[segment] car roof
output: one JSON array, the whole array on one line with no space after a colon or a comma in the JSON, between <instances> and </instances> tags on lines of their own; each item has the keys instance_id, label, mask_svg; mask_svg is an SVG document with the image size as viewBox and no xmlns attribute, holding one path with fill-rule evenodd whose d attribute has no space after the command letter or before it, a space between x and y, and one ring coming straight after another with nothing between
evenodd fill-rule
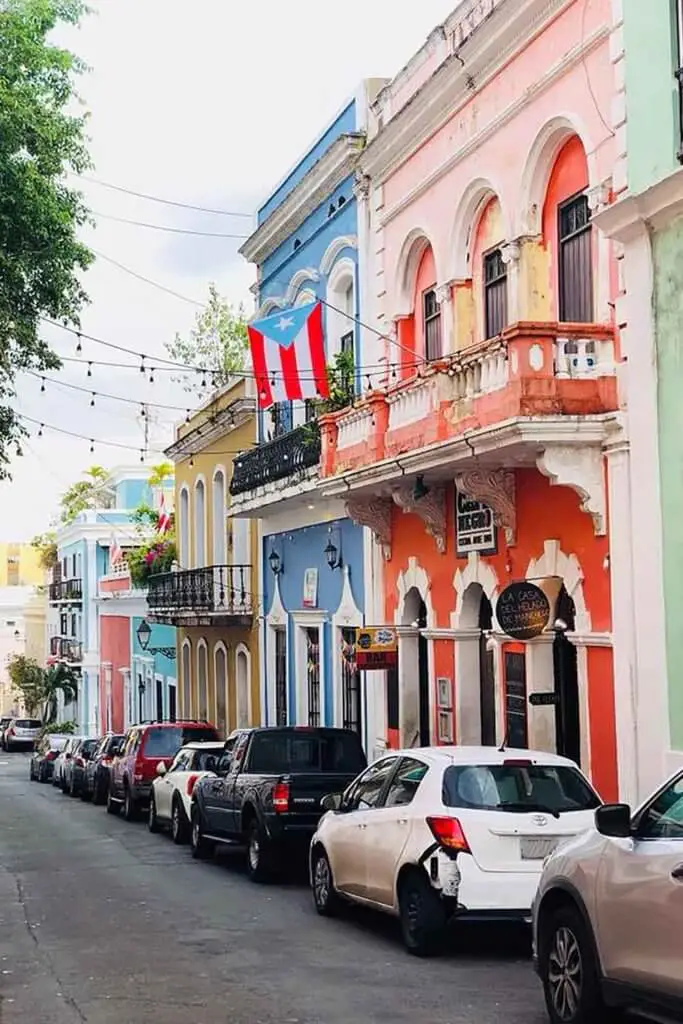
<instances>
[{"instance_id":1,"label":"car roof","mask_svg":"<svg viewBox=\"0 0 683 1024\"><path fill-rule=\"evenodd\" d=\"M496 747L476 746L439 746L437 747L420 747L397 750L386 750L381 756L420 756L433 763L475 765L501 765L507 762L516 760L530 761L537 764L578 768L575 762L568 758L543 751L509 748L502 750Z\"/></svg>"},{"instance_id":2,"label":"car roof","mask_svg":"<svg viewBox=\"0 0 683 1024\"><path fill-rule=\"evenodd\" d=\"M224 747L226 741L218 739L220 740L208 741L199 741L193 742L183 745L182 750L200 750L221 748Z\"/></svg>"},{"instance_id":3,"label":"car roof","mask_svg":"<svg viewBox=\"0 0 683 1024\"><path fill-rule=\"evenodd\" d=\"M215 729L214 725L207 721L191 719L179 719L175 721L153 721L138 723L130 727L131 730L135 729L158 728L197 727L208 729Z\"/></svg>"}]
</instances>

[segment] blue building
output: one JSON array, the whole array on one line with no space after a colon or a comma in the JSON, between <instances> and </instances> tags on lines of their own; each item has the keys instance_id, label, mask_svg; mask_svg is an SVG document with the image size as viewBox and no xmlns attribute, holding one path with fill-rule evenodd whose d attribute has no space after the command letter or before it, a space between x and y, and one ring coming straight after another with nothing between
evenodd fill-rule
<instances>
[{"instance_id":1,"label":"blue building","mask_svg":"<svg viewBox=\"0 0 683 1024\"><path fill-rule=\"evenodd\" d=\"M312 402L280 402L259 414L259 445L235 459L231 488L231 515L260 519L262 709L265 723L341 725L357 729L368 749L374 746L373 712L352 656L353 628L365 624L365 568L369 549L365 529L350 520L343 500L322 498L318 487L320 447ZM328 367L341 352L353 356L356 378L359 359L359 239L358 207L354 191L356 162L364 145L368 106L383 83L373 80L363 85L258 210L257 228L242 248L242 255L257 266L257 319L321 300Z\"/></svg>"}]
</instances>

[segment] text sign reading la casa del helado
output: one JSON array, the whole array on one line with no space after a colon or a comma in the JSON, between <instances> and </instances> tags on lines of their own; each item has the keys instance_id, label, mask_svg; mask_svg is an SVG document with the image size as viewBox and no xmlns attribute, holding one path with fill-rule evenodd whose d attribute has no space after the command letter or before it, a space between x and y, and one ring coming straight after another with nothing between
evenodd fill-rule
<instances>
[{"instance_id":1,"label":"text sign reading la casa del helado","mask_svg":"<svg viewBox=\"0 0 683 1024\"><path fill-rule=\"evenodd\" d=\"M548 599L541 589L534 584L526 581L512 582L501 592L496 605L496 617L501 630L513 639L520 640L529 640L541 634L548 624L551 610Z\"/></svg>"}]
</instances>

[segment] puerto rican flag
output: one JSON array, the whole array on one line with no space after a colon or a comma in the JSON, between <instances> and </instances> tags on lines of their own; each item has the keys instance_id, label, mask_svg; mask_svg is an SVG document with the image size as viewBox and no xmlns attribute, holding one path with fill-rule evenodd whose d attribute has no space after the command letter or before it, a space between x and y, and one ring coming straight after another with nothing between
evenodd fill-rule
<instances>
[{"instance_id":1,"label":"puerto rican flag","mask_svg":"<svg viewBox=\"0 0 683 1024\"><path fill-rule=\"evenodd\" d=\"M279 402L330 397L326 368L321 303L317 302L282 311L248 325L248 333L260 409L266 409Z\"/></svg>"},{"instance_id":2,"label":"puerto rican flag","mask_svg":"<svg viewBox=\"0 0 683 1024\"><path fill-rule=\"evenodd\" d=\"M120 564L123 560L123 552L120 546L116 533L112 533L112 537L110 545L109 556L110 566L114 566Z\"/></svg>"},{"instance_id":3,"label":"puerto rican flag","mask_svg":"<svg viewBox=\"0 0 683 1024\"><path fill-rule=\"evenodd\" d=\"M161 534L165 533L169 530L171 522L170 516L166 508L165 497L162 491L158 513L157 532Z\"/></svg>"}]
</instances>

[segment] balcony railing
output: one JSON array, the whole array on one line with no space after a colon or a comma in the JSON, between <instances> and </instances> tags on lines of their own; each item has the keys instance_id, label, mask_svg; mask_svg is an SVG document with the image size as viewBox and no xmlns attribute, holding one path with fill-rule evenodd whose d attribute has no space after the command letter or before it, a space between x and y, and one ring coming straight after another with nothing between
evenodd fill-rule
<instances>
[{"instance_id":1,"label":"balcony railing","mask_svg":"<svg viewBox=\"0 0 683 1024\"><path fill-rule=\"evenodd\" d=\"M282 435L260 445L235 459L230 491L233 496L244 493L288 477L300 471L317 466L320 460L321 444L319 432L316 423L310 423L296 428Z\"/></svg>"},{"instance_id":2,"label":"balcony railing","mask_svg":"<svg viewBox=\"0 0 683 1024\"><path fill-rule=\"evenodd\" d=\"M223 616L241 616L250 615L252 611L251 578L251 567L244 565L222 565L190 570L156 574L149 577L147 601L150 612L170 615L177 613Z\"/></svg>"},{"instance_id":3,"label":"balcony railing","mask_svg":"<svg viewBox=\"0 0 683 1024\"><path fill-rule=\"evenodd\" d=\"M52 603L63 601L82 601L82 580L79 578L72 578L51 583L49 586L49 601Z\"/></svg>"},{"instance_id":4,"label":"balcony railing","mask_svg":"<svg viewBox=\"0 0 683 1024\"><path fill-rule=\"evenodd\" d=\"M50 655L70 663L79 664L82 660L82 643L73 639L56 636L50 637Z\"/></svg>"}]
</instances>

